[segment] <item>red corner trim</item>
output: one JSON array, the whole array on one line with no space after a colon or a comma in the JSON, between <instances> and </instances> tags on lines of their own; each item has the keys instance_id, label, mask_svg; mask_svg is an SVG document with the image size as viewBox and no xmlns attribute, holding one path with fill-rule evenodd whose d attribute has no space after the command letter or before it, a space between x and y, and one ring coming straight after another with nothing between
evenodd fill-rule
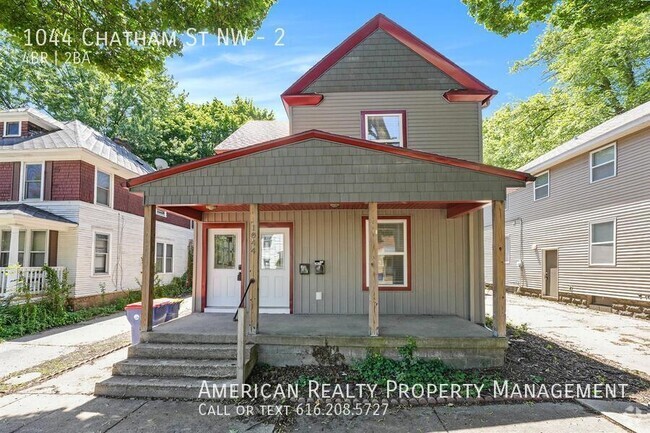
<instances>
[{"instance_id":1,"label":"red corner trim","mask_svg":"<svg viewBox=\"0 0 650 433\"><path fill-rule=\"evenodd\" d=\"M392 36L400 42L451 77L465 88L485 92L488 99L498 92L488 86L408 31L382 14L378 14L341 43L309 70L284 92L282 96L299 94L361 42L376 30L381 29Z\"/></svg>"},{"instance_id":2,"label":"red corner trim","mask_svg":"<svg viewBox=\"0 0 650 433\"><path fill-rule=\"evenodd\" d=\"M484 105L487 105L490 99L493 95L492 93L474 90L457 89L459 90L451 90L444 93L443 96L448 102L480 102Z\"/></svg>"},{"instance_id":3,"label":"red corner trim","mask_svg":"<svg viewBox=\"0 0 650 433\"><path fill-rule=\"evenodd\" d=\"M282 94L281 98L285 107L286 108L292 106L315 106L321 103L323 99L323 95L313 93L315 94L300 94L288 95Z\"/></svg>"},{"instance_id":4,"label":"red corner trim","mask_svg":"<svg viewBox=\"0 0 650 433\"><path fill-rule=\"evenodd\" d=\"M207 157L154 172L130 179L127 183L129 188L139 185L197 169L214 164L220 163L311 139L319 139L328 141L391 154L423 161L468 169L473 171L485 173L522 181L534 181L535 177L527 173L496 167L484 164L441 155L437 154L390 146L369 141L325 132L318 130L310 130L304 132L281 138Z\"/></svg>"}]
</instances>

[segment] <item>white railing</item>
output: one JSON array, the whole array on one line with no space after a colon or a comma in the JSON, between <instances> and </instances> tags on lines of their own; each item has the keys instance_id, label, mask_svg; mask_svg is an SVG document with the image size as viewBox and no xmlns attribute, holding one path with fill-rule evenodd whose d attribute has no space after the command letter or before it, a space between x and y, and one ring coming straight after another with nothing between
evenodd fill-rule
<instances>
[{"instance_id":1,"label":"white railing","mask_svg":"<svg viewBox=\"0 0 650 433\"><path fill-rule=\"evenodd\" d=\"M46 272L40 267L24 267L18 268L0 267L0 297L5 297L11 294L15 291L15 286L22 280L30 289L31 294L37 295L43 292L46 287ZM65 267L51 267L56 272L58 280L62 279Z\"/></svg>"}]
</instances>

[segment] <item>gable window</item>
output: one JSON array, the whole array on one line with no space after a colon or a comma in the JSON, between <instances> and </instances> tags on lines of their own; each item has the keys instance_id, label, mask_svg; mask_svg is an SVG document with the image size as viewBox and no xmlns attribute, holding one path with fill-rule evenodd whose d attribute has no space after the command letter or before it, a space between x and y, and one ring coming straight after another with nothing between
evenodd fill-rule
<instances>
[{"instance_id":1,"label":"gable window","mask_svg":"<svg viewBox=\"0 0 650 433\"><path fill-rule=\"evenodd\" d=\"M20 130L20 122L18 121L14 121L12 122L5 122L3 135L6 137L18 137L21 135Z\"/></svg>"},{"instance_id":2,"label":"gable window","mask_svg":"<svg viewBox=\"0 0 650 433\"><path fill-rule=\"evenodd\" d=\"M592 183L601 180L617 176L616 175L616 145L615 143L604 148L591 152L590 157L590 178Z\"/></svg>"},{"instance_id":3,"label":"gable window","mask_svg":"<svg viewBox=\"0 0 650 433\"><path fill-rule=\"evenodd\" d=\"M0 235L0 267L5 267L9 266L10 245L11 241L11 231L2 231ZM18 256L18 263L20 266L24 266L25 238L26 231L23 230L19 231Z\"/></svg>"},{"instance_id":4,"label":"gable window","mask_svg":"<svg viewBox=\"0 0 650 433\"><path fill-rule=\"evenodd\" d=\"M409 222L409 218L380 218L378 222L378 273L379 287L385 290L408 290L409 270ZM364 271L365 279L364 290L367 288L370 276L369 255L370 248L369 225L368 219L364 218L365 243L364 248Z\"/></svg>"},{"instance_id":5,"label":"gable window","mask_svg":"<svg viewBox=\"0 0 650 433\"><path fill-rule=\"evenodd\" d=\"M590 228L590 265L615 265L616 247L615 236L616 238L616 226L615 221L606 221L608 222L591 223Z\"/></svg>"},{"instance_id":6,"label":"gable window","mask_svg":"<svg viewBox=\"0 0 650 433\"><path fill-rule=\"evenodd\" d=\"M111 178L110 174L97 170L96 173L96 177L95 200L96 204L99 204L111 207Z\"/></svg>"},{"instance_id":7,"label":"gable window","mask_svg":"<svg viewBox=\"0 0 650 433\"><path fill-rule=\"evenodd\" d=\"M405 111L383 112L377 112L370 111L366 112L362 112L362 138L367 140L398 147L406 147L406 124Z\"/></svg>"},{"instance_id":8,"label":"gable window","mask_svg":"<svg viewBox=\"0 0 650 433\"><path fill-rule=\"evenodd\" d=\"M510 243L510 236L508 235L509 236L505 236L505 263L508 264L510 263L511 246Z\"/></svg>"},{"instance_id":9,"label":"gable window","mask_svg":"<svg viewBox=\"0 0 650 433\"><path fill-rule=\"evenodd\" d=\"M23 200L42 200L43 172L43 164L39 163L29 163L24 166Z\"/></svg>"},{"instance_id":10,"label":"gable window","mask_svg":"<svg viewBox=\"0 0 650 433\"><path fill-rule=\"evenodd\" d=\"M547 171L539 175L538 174L534 183L534 200L538 200L549 197L550 189L550 173L551 172Z\"/></svg>"},{"instance_id":11,"label":"gable window","mask_svg":"<svg viewBox=\"0 0 650 433\"><path fill-rule=\"evenodd\" d=\"M96 232L94 240L94 254L93 271L94 275L108 274L109 272L110 235Z\"/></svg>"},{"instance_id":12,"label":"gable window","mask_svg":"<svg viewBox=\"0 0 650 433\"><path fill-rule=\"evenodd\" d=\"M173 273L173 245L160 242L156 243L156 273Z\"/></svg>"}]
</instances>

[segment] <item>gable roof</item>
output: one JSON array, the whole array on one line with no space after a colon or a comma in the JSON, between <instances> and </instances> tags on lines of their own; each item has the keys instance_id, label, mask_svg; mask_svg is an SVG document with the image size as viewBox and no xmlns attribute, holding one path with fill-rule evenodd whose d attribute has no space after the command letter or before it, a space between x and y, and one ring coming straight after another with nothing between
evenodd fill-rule
<instances>
[{"instance_id":1,"label":"gable roof","mask_svg":"<svg viewBox=\"0 0 650 433\"><path fill-rule=\"evenodd\" d=\"M77 120L62 123L57 122L60 126L59 130L30 137L18 137L5 144L0 145L0 155L4 152L22 150L67 149L77 148L86 150L136 174L145 174L155 170L143 160L124 147L116 143L94 129Z\"/></svg>"},{"instance_id":2,"label":"gable roof","mask_svg":"<svg viewBox=\"0 0 650 433\"><path fill-rule=\"evenodd\" d=\"M518 170L538 173L576 156L593 150L610 143L621 137L635 132L650 126L650 101L612 118L564 143L523 166Z\"/></svg>"},{"instance_id":3,"label":"gable roof","mask_svg":"<svg viewBox=\"0 0 650 433\"><path fill-rule=\"evenodd\" d=\"M477 172L494 175L521 181L531 181L535 178L526 173L501 168L431 153L390 146L369 141L325 132L318 130L310 130L305 132L227 152L182 164L162 170L140 176L129 180L127 186L132 187L215 164L244 157L262 152L312 139L319 139L341 144L409 158L416 160L462 168Z\"/></svg>"},{"instance_id":4,"label":"gable roof","mask_svg":"<svg viewBox=\"0 0 650 433\"><path fill-rule=\"evenodd\" d=\"M250 120L244 124L219 144L215 148L216 153L247 147L259 143L276 139L283 137L288 136L290 132L289 124L287 121L271 120Z\"/></svg>"},{"instance_id":5,"label":"gable roof","mask_svg":"<svg viewBox=\"0 0 650 433\"><path fill-rule=\"evenodd\" d=\"M447 93L449 101L478 100L486 104L497 91L491 88L405 29L382 14L378 14L356 31L311 68L282 94L282 98L286 105L291 105L289 97L293 97L295 104L296 96L303 93L307 88L353 49L379 28L397 40L459 83L464 89L454 89Z\"/></svg>"}]
</instances>

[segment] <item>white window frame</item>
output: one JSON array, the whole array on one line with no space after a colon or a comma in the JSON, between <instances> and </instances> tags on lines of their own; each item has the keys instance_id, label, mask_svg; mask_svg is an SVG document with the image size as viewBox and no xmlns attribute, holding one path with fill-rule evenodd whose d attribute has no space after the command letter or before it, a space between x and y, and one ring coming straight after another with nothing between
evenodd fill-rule
<instances>
[{"instance_id":1,"label":"white window frame","mask_svg":"<svg viewBox=\"0 0 650 433\"><path fill-rule=\"evenodd\" d=\"M44 257L44 263L46 266L49 262L49 230L45 229L35 229L33 230L29 230L29 237L25 234L25 243L29 238L29 245L25 244L25 249L23 262L27 264L30 268L35 266L32 262L32 255L35 251L32 249L33 245L34 232L45 232L45 251L38 251L38 253L43 253Z\"/></svg>"},{"instance_id":2,"label":"white window frame","mask_svg":"<svg viewBox=\"0 0 650 433\"><path fill-rule=\"evenodd\" d=\"M510 235L506 235L505 238L505 252L504 250L505 256L505 264L509 264L510 262L511 246L510 241L511 243L511 239Z\"/></svg>"},{"instance_id":3,"label":"white window frame","mask_svg":"<svg viewBox=\"0 0 650 433\"><path fill-rule=\"evenodd\" d=\"M590 176L590 183L593 183L609 179L617 176L617 143L615 142L608 145L602 147L593 151L589 153ZM605 150L611 148L609 147L614 147L614 156L613 161L610 161L600 164L593 166L593 154L598 153ZM599 179L595 180L594 181L593 174L594 169L610 163L612 162L614 163L614 171L613 175Z\"/></svg>"},{"instance_id":4,"label":"white window frame","mask_svg":"<svg viewBox=\"0 0 650 433\"><path fill-rule=\"evenodd\" d=\"M617 247L617 219L610 219L608 220L598 220L589 222L589 266L598 267L600 266L605 267L616 267ZM609 244L612 243L613 251L612 263L594 263L592 260L592 245L600 245ZM613 235L612 242L598 242L594 243L592 240L593 238L593 226L599 224L603 224L606 223L613 223Z\"/></svg>"},{"instance_id":5,"label":"white window frame","mask_svg":"<svg viewBox=\"0 0 650 433\"><path fill-rule=\"evenodd\" d=\"M155 260L156 262L158 258L157 252L158 250L158 245L162 245L163 247L162 266L162 270L158 273L156 265L156 274L173 274L174 270L174 251L175 247L173 243L169 242L161 241L156 241ZM167 271L166 263L168 258L167 251L168 246L172 246L171 265L171 270Z\"/></svg>"},{"instance_id":6,"label":"white window frame","mask_svg":"<svg viewBox=\"0 0 650 433\"><path fill-rule=\"evenodd\" d=\"M22 127L21 121L5 121L3 127L3 137L21 137ZM18 134L8 134L7 131L7 124L9 123L18 123Z\"/></svg>"},{"instance_id":7,"label":"white window frame","mask_svg":"<svg viewBox=\"0 0 650 433\"><path fill-rule=\"evenodd\" d=\"M166 218L167 216L167 211L156 208L156 215L162 217Z\"/></svg>"},{"instance_id":8,"label":"white window frame","mask_svg":"<svg viewBox=\"0 0 650 433\"><path fill-rule=\"evenodd\" d=\"M19 187L19 196L22 201L34 202L39 201L43 201L44 194L45 174L45 161L37 161L35 162L22 162L21 167L21 181ZM28 165L41 165L41 177L40 194L39 198L25 198L26 188L25 189L26 177L26 171Z\"/></svg>"},{"instance_id":9,"label":"white window frame","mask_svg":"<svg viewBox=\"0 0 650 433\"><path fill-rule=\"evenodd\" d=\"M543 175L547 174L547 184L546 184L539 186L536 184L537 180L537 178L533 184L533 197L534 201L537 201L549 198L550 196L550 181L551 179L550 174L550 170L547 170L535 176L538 178ZM542 187L547 186L547 196L537 198L536 192L538 188L539 189L544 188Z\"/></svg>"},{"instance_id":10,"label":"white window frame","mask_svg":"<svg viewBox=\"0 0 650 433\"><path fill-rule=\"evenodd\" d=\"M373 112L364 113L363 129L363 135L365 140L369 141L388 145L394 147L405 148L405 128L404 130L405 113L398 111L393 112L389 111L384 112L372 113ZM400 130L399 147L391 144L395 140L385 139L373 139L368 137L368 120L370 116L374 116L399 117L399 132Z\"/></svg>"},{"instance_id":11,"label":"white window frame","mask_svg":"<svg viewBox=\"0 0 650 433\"><path fill-rule=\"evenodd\" d=\"M400 253L396 252L389 255L400 255L404 257L404 283L400 285L389 285L379 284L379 288L394 289L402 289L409 288L409 251L409 219L405 218L378 218L378 229L380 224L395 223L403 224L404 230L404 251ZM364 248L365 248L365 262L366 286L369 286L370 276L370 252L369 250L370 246L369 219L365 219L366 240Z\"/></svg>"},{"instance_id":12,"label":"white window frame","mask_svg":"<svg viewBox=\"0 0 650 433\"><path fill-rule=\"evenodd\" d=\"M95 277L107 277L111 275L111 261L112 249L112 235L109 231L96 230L92 232L92 245L91 268L91 275ZM96 239L97 235L104 235L108 236L108 248L107 255L106 272L96 272L95 269L96 247Z\"/></svg>"},{"instance_id":13,"label":"white window frame","mask_svg":"<svg viewBox=\"0 0 650 433\"><path fill-rule=\"evenodd\" d=\"M112 208L113 202L113 190L114 192L113 183L114 183L113 174L95 167L95 174L94 197L94 204L107 207ZM98 177L100 172L104 174L109 176L108 204L100 203L97 200Z\"/></svg>"}]
</instances>

